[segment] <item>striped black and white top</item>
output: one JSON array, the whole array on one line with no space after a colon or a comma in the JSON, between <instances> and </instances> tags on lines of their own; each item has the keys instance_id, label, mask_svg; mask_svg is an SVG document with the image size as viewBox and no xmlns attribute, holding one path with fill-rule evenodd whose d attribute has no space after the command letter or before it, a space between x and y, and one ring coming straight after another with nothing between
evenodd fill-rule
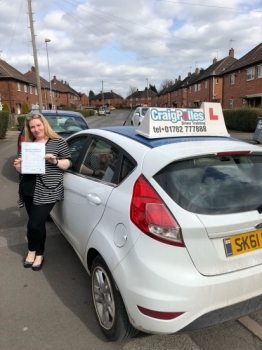
<instances>
[{"instance_id":1,"label":"striped black and white top","mask_svg":"<svg viewBox=\"0 0 262 350\"><path fill-rule=\"evenodd\" d=\"M63 175L63 170L54 165L47 161L45 161L45 174L36 175L36 183L33 200L34 204L38 205L52 203L63 200L64 196ZM66 142L62 139L58 138L48 140L45 146L45 154L51 154L55 155L58 159L67 159L71 160L71 155L68 147ZM23 207L23 197L24 196L20 195L19 200L19 207ZM22 174L20 182L23 176ZM19 157L22 155L20 153Z\"/></svg>"}]
</instances>

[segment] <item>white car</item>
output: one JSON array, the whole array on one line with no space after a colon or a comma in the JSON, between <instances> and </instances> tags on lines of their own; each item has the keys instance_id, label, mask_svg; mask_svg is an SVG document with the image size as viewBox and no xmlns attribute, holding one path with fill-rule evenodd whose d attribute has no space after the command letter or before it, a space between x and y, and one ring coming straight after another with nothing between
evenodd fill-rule
<instances>
[{"instance_id":1,"label":"white car","mask_svg":"<svg viewBox=\"0 0 262 350\"><path fill-rule=\"evenodd\" d=\"M135 126L139 126L141 123L145 115L149 108L150 107L137 107L134 112L131 119L131 125Z\"/></svg>"},{"instance_id":2,"label":"white car","mask_svg":"<svg viewBox=\"0 0 262 350\"><path fill-rule=\"evenodd\" d=\"M65 200L56 204L51 214L54 221L73 247L87 271L91 275L92 297L98 321L103 332L111 340L121 340L135 335L139 331L158 334L168 334L202 328L238 318L262 308L262 150L258 145L253 145L230 138L226 130L220 104L206 103L199 109L164 109L150 108L143 121L139 127L111 127L82 131L69 138L68 142L72 155L73 167L64 173Z\"/></svg>"}]
</instances>

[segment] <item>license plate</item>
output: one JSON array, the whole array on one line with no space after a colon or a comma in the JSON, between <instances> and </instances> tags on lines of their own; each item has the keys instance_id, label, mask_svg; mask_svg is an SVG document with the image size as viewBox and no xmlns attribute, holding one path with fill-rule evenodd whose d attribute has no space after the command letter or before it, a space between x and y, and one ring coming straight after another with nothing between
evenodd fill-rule
<instances>
[{"instance_id":1,"label":"license plate","mask_svg":"<svg viewBox=\"0 0 262 350\"><path fill-rule=\"evenodd\" d=\"M243 234L233 236L223 239L226 255L228 257L235 256L237 255L246 253L262 248L262 230L257 230L259 231L255 231Z\"/></svg>"}]
</instances>

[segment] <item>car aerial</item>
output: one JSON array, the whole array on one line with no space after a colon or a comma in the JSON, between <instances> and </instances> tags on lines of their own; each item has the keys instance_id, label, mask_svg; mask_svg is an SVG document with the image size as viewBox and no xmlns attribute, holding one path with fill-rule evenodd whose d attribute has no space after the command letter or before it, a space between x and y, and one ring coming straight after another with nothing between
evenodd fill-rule
<instances>
[{"instance_id":1,"label":"car aerial","mask_svg":"<svg viewBox=\"0 0 262 350\"><path fill-rule=\"evenodd\" d=\"M41 113L47 120L54 131L65 139L66 139L71 135L79 131L88 129L89 128L88 124L86 120L81 113L72 111L54 110L42 110ZM24 127L22 127L19 134L18 139L18 154L21 149L21 142L23 142L25 136ZM32 110L29 114L39 113L39 110Z\"/></svg>"},{"instance_id":2,"label":"car aerial","mask_svg":"<svg viewBox=\"0 0 262 350\"><path fill-rule=\"evenodd\" d=\"M135 126L139 126L141 123L145 115L148 110L149 107L137 107L134 112L132 116L131 123L131 125Z\"/></svg>"},{"instance_id":3,"label":"car aerial","mask_svg":"<svg viewBox=\"0 0 262 350\"><path fill-rule=\"evenodd\" d=\"M115 341L134 336L140 331L154 334L168 334L204 328L241 317L262 308L262 179L262 152L260 147L231 138L225 126L221 105L217 103L203 103L200 109L178 109L150 108L139 127L124 126L85 130L72 136L67 140L72 156L72 167L65 172L64 180L65 194L64 201L57 203L50 216L73 247L91 278L91 294L97 318L102 331L109 339Z\"/></svg>"},{"instance_id":4,"label":"car aerial","mask_svg":"<svg viewBox=\"0 0 262 350\"><path fill-rule=\"evenodd\" d=\"M105 110L106 114L110 114L110 109L107 107L105 107Z\"/></svg>"}]
</instances>

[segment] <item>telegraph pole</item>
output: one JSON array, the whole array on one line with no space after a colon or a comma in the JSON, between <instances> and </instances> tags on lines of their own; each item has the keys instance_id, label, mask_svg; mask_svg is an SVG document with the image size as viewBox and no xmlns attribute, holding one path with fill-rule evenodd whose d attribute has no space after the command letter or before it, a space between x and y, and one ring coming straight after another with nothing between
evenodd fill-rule
<instances>
[{"instance_id":1,"label":"telegraph pole","mask_svg":"<svg viewBox=\"0 0 262 350\"><path fill-rule=\"evenodd\" d=\"M28 5L29 17L31 34L33 51L34 60L36 77L37 87L38 96L39 106L40 111L42 111L43 107L42 99L41 88L39 72L38 62L36 46L33 21L32 11L31 0L28 0Z\"/></svg>"}]
</instances>

